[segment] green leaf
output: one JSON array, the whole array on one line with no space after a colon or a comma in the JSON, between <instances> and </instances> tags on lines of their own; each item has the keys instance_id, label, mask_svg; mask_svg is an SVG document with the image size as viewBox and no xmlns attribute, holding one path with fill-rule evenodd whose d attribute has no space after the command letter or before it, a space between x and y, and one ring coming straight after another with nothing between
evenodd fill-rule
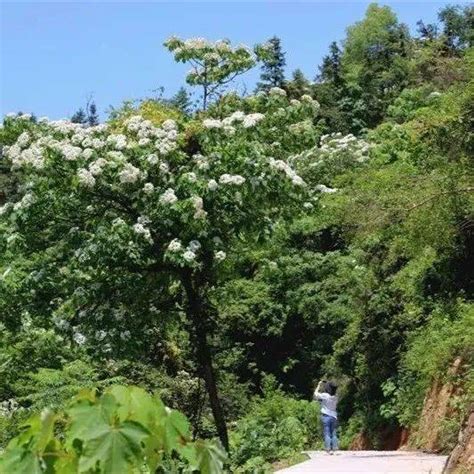
<instances>
[{"instance_id":1,"label":"green leaf","mask_svg":"<svg viewBox=\"0 0 474 474\"><path fill-rule=\"evenodd\" d=\"M39 423L38 429L38 433L36 436L36 445L37 451L43 453L46 447L51 440L53 436L54 425L56 417L53 411L49 409L44 409L38 419Z\"/></svg>"},{"instance_id":2,"label":"green leaf","mask_svg":"<svg viewBox=\"0 0 474 474\"><path fill-rule=\"evenodd\" d=\"M182 446L190 440L189 431L189 422L183 414L175 410L171 410L167 408L165 417L163 419L162 426L160 431L162 436L165 451L169 453L174 450L178 450Z\"/></svg>"},{"instance_id":3,"label":"green leaf","mask_svg":"<svg viewBox=\"0 0 474 474\"><path fill-rule=\"evenodd\" d=\"M85 443L83 452L79 462L79 472L85 472L89 470L95 469L98 464L101 472L108 473L122 473L131 472L132 467L139 465L144 461L143 456L142 441L149 436L149 431L144 428L141 424L131 421L125 421L117 426L102 426L98 429L94 430L94 438L89 437L87 442Z\"/></svg>"},{"instance_id":4,"label":"green leaf","mask_svg":"<svg viewBox=\"0 0 474 474\"><path fill-rule=\"evenodd\" d=\"M166 414L164 405L158 398L154 398L144 390L136 386L128 387L116 385L110 388L107 392L113 396L120 406L117 411L120 420L124 421L128 419L136 421L151 430L158 420Z\"/></svg>"},{"instance_id":5,"label":"green leaf","mask_svg":"<svg viewBox=\"0 0 474 474\"><path fill-rule=\"evenodd\" d=\"M210 440L197 440L197 441L182 448L181 452L186 458L190 464L190 469L197 470L202 474L217 474L222 473L224 463L228 457L218 441Z\"/></svg>"},{"instance_id":6,"label":"green leaf","mask_svg":"<svg viewBox=\"0 0 474 474\"><path fill-rule=\"evenodd\" d=\"M33 451L20 447L11 449L7 449L0 459L0 472L3 473L28 474L43 474L43 470L41 468L40 459Z\"/></svg>"}]
</instances>

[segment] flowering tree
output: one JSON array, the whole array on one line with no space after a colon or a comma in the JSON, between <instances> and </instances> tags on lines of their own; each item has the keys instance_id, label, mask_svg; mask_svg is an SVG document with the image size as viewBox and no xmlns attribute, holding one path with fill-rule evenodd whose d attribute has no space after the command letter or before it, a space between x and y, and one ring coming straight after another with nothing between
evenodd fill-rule
<instances>
[{"instance_id":1,"label":"flowering tree","mask_svg":"<svg viewBox=\"0 0 474 474\"><path fill-rule=\"evenodd\" d=\"M186 80L190 85L203 87L203 111L207 108L209 100L215 97L222 88L238 76L252 68L255 64L255 55L245 44L233 48L228 40L222 40L215 42L211 42L203 38L195 38L184 40L174 36L167 40L164 44L173 55L176 61L191 64L192 70L186 75Z\"/></svg>"},{"instance_id":2,"label":"flowering tree","mask_svg":"<svg viewBox=\"0 0 474 474\"><path fill-rule=\"evenodd\" d=\"M20 307L23 324L33 317L46 324L53 323L76 343L107 354L133 349L142 344L156 344L164 318L184 312L201 374L205 381L219 437L227 449L228 445L225 421L218 395L209 340L213 330L215 312L209 294L221 281L227 258L238 241L267 237L281 217L290 218L305 210L302 201L308 199L309 189L292 164L302 151L315 145L318 135L312 124L319 105L309 97L289 103L283 90L276 88L245 99L232 98L235 110L220 118L210 117L184 125L170 118L156 125L138 115L132 115L119 124L87 127L64 121L34 123L29 117L8 117L4 123L4 134L17 136L17 140L3 151L21 185L19 200L1 207L2 245L11 264L1 287L5 318L15 324ZM20 305L12 304L20 295L23 299Z\"/></svg>"}]
</instances>

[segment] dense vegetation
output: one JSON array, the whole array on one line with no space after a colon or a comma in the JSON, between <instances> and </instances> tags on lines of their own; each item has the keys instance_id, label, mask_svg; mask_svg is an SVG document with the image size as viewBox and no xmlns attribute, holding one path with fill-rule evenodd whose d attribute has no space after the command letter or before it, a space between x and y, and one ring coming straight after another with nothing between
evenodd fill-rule
<instances>
[{"instance_id":1,"label":"dense vegetation","mask_svg":"<svg viewBox=\"0 0 474 474\"><path fill-rule=\"evenodd\" d=\"M302 449L320 444L317 406L309 401L316 381L324 375L338 379L341 386L342 441L345 446L361 431L379 447L385 427L416 427L424 397L434 378L444 377L456 356L464 361L454 406L456 419L448 428L446 450L474 398L473 215L474 99L473 7L447 7L440 12L440 25L420 24L414 37L388 7L370 5L364 19L349 28L343 44L332 43L314 83L297 70L285 81L285 54L277 37L253 50L224 41L169 39L165 45L178 61L192 64L186 83L201 90L199 105L194 108L184 88L173 99L150 99L113 109L106 124L89 123L85 113L71 122L41 120L22 113L5 117L1 130L0 295L0 446L8 446L3 466L21 466L31 472L87 472L95 468L108 473L115 462L121 469L220 472L224 461L232 472L268 472L275 461L295 458ZM227 83L261 62L262 74L255 96L226 93ZM218 443L198 439L218 439L229 452L227 462ZM90 423L100 417L100 429Z\"/></svg>"}]
</instances>

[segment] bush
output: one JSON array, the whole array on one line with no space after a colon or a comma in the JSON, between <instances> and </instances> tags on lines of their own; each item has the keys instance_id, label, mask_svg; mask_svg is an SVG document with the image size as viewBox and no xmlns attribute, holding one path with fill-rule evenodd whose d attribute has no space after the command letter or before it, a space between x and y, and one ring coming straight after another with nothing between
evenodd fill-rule
<instances>
[{"instance_id":1,"label":"bush","mask_svg":"<svg viewBox=\"0 0 474 474\"><path fill-rule=\"evenodd\" d=\"M256 471L254 467L293 457L304 449L314 446L320 433L319 412L317 404L307 401L290 398L278 389L270 388L268 382L264 397L254 399L249 409L249 414L236 422L236 427L231 433L231 448L233 472L245 473L249 472L267 472L263 466L261 471Z\"/></svg>"},{"instance_id":2,"label":"bush","mask_svg":"<svg viewBox=\"0 0 474 474\"><path fill-rule=\"evenodd\" d=\"M427 325L419 329L410 339L407 350L402 359L398 378L390 380L384 384L384 391L389 401L381 407L381 412L388 418L396 418L399 423L404 426L413 426L417 421L421 411L426 392L435 378L445 380L448 375L448 370L456 357L461 357L467 369L467 373L461 374L460 379L452 382L458 384L462 384L464 396L459 399L457 411L462 413L474 399L474 372L472 365L474 350L472 343L474 339L474 305L460 304L451 316L441 309L434 311ZM447 435L447 439L451 439L453 435Z\"/></svg>"}]
</instances>

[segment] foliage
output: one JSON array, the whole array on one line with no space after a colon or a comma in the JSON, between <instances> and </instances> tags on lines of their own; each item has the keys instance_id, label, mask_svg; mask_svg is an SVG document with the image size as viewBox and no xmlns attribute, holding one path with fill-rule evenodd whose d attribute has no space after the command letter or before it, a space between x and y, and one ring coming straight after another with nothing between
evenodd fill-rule
<instances>
[{"instance_id":1,"label":"foliage","mask_svg":"<svg viewBox=\"0 0 474 474\"><path fill-rule=\"evenodd\" d=\"M173 54L176 61L186 63L190 63L193 69L186 77L187 83L193 86L201 86L203 90L203 99L202 108L206 109L209 101L217 96L224 86L241 74L252 68L255 64L255 59L251 50L244 46L238 46L233 48L228 40L223 40L213 43L202 38L183 40L177 37L171 37L163 44Z\"/></svg>"},{"instance_id":2,"label":"foliage","mask_svg":"<svg viewBox=\"0 0 474 474\"><path fill-rule=\"evenodd\" d=\"M449 376L449 368L456 357L460 357L465 369L459 376L460 380L450 382L462 386L464 397L461 407L457 407L456 411L461 412L457 424L458 429L467 408L474 399L474 375L472 371L474 356L472 344L474 337L474 311L472 305L461 305L449 311L445 308L440 308L433 312L427 325L412 333L407 350L401 360L399 375L385 384L385 391L388 401L383 407L389 416L395 416L403 426L414 426L426 392L434 379L446 381ZM444 445L451 446L448 435ZM445 429L449 432L449 426L456 431L448 422Z\"/></svg>"},{"instance_id":3,"label":"foliage","mask_svg":"<svg viewBox=\"0 0 474 474\"><path fill-rule=\"evenodd\" d=\"M177 60L195 65L186 82L203 90L203 110L191 110L185 89L175 97L130 101L111 111L109 122L93 127L44 120L25 114L7 115L0 130L2 184L0 220L0 384L2 445L17 435L25 418L49 405L59 414L55 425L58 437L71 421L69 397L81 388L104 390L108 395L82 400L91 410L108 403L111 383L134 384L159 394L166 404L188 416L192 437L220 438L226 446L226 422L231 429L232 469L236 472L269 472L273 463L319 443L317 404L307 402L318 378L333 377L340 381L341 446L347 447L358 433L369 433L375 447L385 426L416 426L426 392L434 379L443 379L456 356L464 357L462 373L453 381L459 389L452 401L453 418L444 422L443 441L447 448L473 396L472 370L473 220L474 89L472 75L474 60L469 33L472 7L447 7L440 12L440 26L419 24L419 37L411 36L389 7L370 5L364 18L348 29L344 42L332 43L313 84L297 69L291 79L248 96L225 92L232 79L262 60L270 61L275 80L283 79L284 54L275 47L234 47L228 42L171 38L166 44ZM143 461L140 441L143 432L132 429L123 452ZM164 470L175 472L189 467L183 452L163 456ZM55 446L80 458L84 444L64 445L61 437ZM23 458L35 463L33 451ZM42 441L23 433L34 444Z\"/></svg>"},{"instance_id":4,"label":"foliage","mask_svg":"<svg viewBox=\"0 0 474 474\"><path fill-rule=\"evenodd\" d=\"M83 390L72 400L64 411L56 412L46 409L39 415L35 415L26 422L21 433L10 441L0 460L0 470L7 472L43 472L43 465L50 472L152 472L166 466L166 460L176 454L186 461L185 471L198 470L203 473L215 473L222 472L225 456L221 447L213 441L190 441L188 421L181 413L167 408L157 397L153 397L140 388L116 385L109 388L99 397L94 390ZM59 428L62 435L56 435Z\"/></svg>"},{"instance_id":5,"label":"foliage","mask_svg":"<svg viewBox=\"0 0 474 474\"><path fill-rule=\"evenodd\" d=\"M271 472L269 464L275 461L289 458L306 448L312 447L319 436L319 419L317 407L314 403L288 398L284 393L272 386L272 379L266 379L263 398L254 399L249 410L249 414L238 421L231 438L232 451L233 472Z\"/></svg>"},{"instance_id":6,"label":"foliage","mask_svg":"<svg viewBox=\"0 0 474 474\"><path fill-rule=\"evenodd\" d=\"M262 62L260 80L257 84L256 90L267 91L273 87L283 88L285 80L285 73L284 69L286 64L285 53L282 48L280 38L274 36L265 43L256 47L256 51L259 56L260 61Z\"/></svg>"}]
</instances>

